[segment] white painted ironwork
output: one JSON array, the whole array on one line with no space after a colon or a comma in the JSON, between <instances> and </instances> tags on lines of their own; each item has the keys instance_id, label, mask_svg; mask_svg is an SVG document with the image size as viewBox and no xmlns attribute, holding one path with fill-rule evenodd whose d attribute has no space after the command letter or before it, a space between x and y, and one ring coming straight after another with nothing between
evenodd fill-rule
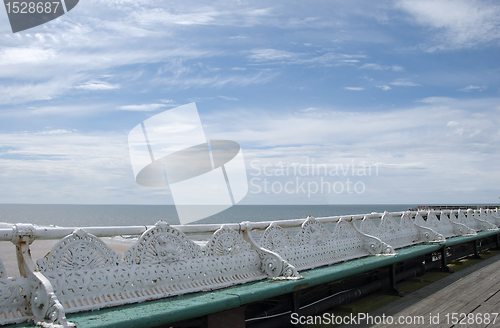
<instances>
[{"instance_id":1,"label":"white painted ironwork","mask_svg":"<svg viewBox=\"0 0 500 328\"><path fill-rule=\"evenodd\" d=\"M495 215L495 213L493 210L485 209L487 210L481 209L480 208L479 215L479 219L483 220L495 225L495 226L500 227L500 217Z\"/></svg>"},{"instance_id":2,"label":"white painted ironwork","mask_svg":"<svg viewBox=\"0 0 500 328\"><path fill-rule=\"evenodd\" d=\"M293 242L291 238L284 229L279 226L279 222L272 222L264 232L260 239L259 245L263 248L274 252L278 254L292 265L299 270L303 270L344 261L351 259L370 255L385 254L393 254L394 252L392 248L375 237L367 235L359 231L351 221L341 219L335 224L335 228L332 233L320 223L312 217L308 217L302 224L299 233L295 237Z\"/></svg>"},{"instance_id":3,"label":"white painted ironwork","mask_svg":"<svg viewBox=\"0 0 500 328\"><path fill-rule=\"evenodd\" d=\"M268 276L272 278L297 279L302 278L298 272L296 267L291 264L280 255L272 250L264 248L255 241L251 233L252 229L252 223L248 222L243 223L244 228L243 232L246 240L248 240L257 251L261 259L261 268Z\"/></svg>"},{"instance_id":4,"label":"white painted ironwork","mask_svg":"<svg viewBox=\"0 0 500 328\"><path fill-rule=\"evenodd\" d=\"M498 228L497 226L489 222L483 220L479 218L474 212L471 208L466 211L459 209L457 217L451 216L450 219L463 224L477 231L490 230L497 230Z\"/></svg>"},{"instance_id":5,"label":"white painted ironwork","mask_svg":"<svg viewBox=\"0 0 500 328\"><path fill-rule=\"evenodd\" d=\"M160 221L154 226L145 231L134 245L126 251L123 260L96 237L81 230L77 230L57 243L45 258L38 262L40 270L52 283L57 295L68 313L157 299L196 291L216 289L250 281L265 279L267 275L261 270L261 261L258 252L250 249L250 245L235 231L224 226L217 230L204 248L196 244L183 233L164 222Z\"/></svg>"},{"instance_id":6,"label":"white painted ironwork","mask_svg":"<svg viewBox=\"0 0 500 328\"><path fill-rule=\"evenodd\" d=\"M385 212L382 217L379 225L378 226L371 220L370 215L366 215L360 226L360 230L365 233L376 237L390 245L395 249L425 242L435 242L444 241L444 236L436 232L429 228L423 227L412 221L411 216L411 212L404 212L400 219L400 223L396 222L391 213Z\"/></svg>"},{"instance_id":7,"label":"white painted ironwork","mask_svg":"<svg viewBox=\"0 0 500 328\"><path fill-rule=\"evenodd\" d=\"M29 246L34 240L34 229L33 225L27 224L16 224L13 229L12 241L16 246L17 257L19 270L25 281L17 280L18 283L23 283L20 287L22 291L17 290L18 286L14 286L13 290L9 290L10 294L6 296L11 298L14 294L13 302L18 303L17 293L22 296L24 308L18 310L17 314L21 317L29 316L38 326L47 327L74 327L74 324L66 322L65 311L62 305L54 294L52 286L48 279L42 274L35 270L35 266L30 255Z\"/></svg>"},{"instance_id":8,"label":"white painted ironwork","mask_svg":"<svg viewBox=\"0 0 500 328\"><path fill-rule=\"evenodd\" d=\"M434 211L429 211L427 214L427 218L424 220L423 216L419 213L416 214L415 219L415 223L418 225L429 228L441 234L446 238L457 236L476 235L476 232L472 229L468 227L463 224L450 220L445 212L441 212L439 220Z\"/></svg>"},{"instance_id":9,"label":"white painted ironwork","mask_svg":"<svg viewBox=\"0 0 500 328\"><path fill-rule=\"evenodd\" d=\"M197 291L210 290L263 279L301 279L298 271L371 255L394 255L394 249L424 242L443 241L444 237L471 234L476 230L493 229L500 219L498 210L475 211L469 210L467 217L463 211L442 211L439 221L434 213L405 212L381 213L291 220L221 224L171 226L161 221L154 226L120 227L84 227L80 228L40 227L27 224L18 224L8 228L0 228L0 240L13 242L16 248L20 277L8 277L0 260L0 325L32 320L43 327L73 327L65 318L65 314L150 300ZM140 235L137 241L127 250L122 258L99 238L120 235ZM29 251L30 245L35 239L60 239L48 254L34 265ZM210 235L202 240L193 240L192 235ZM359 230L353 221L362 220ZM377 226L373 219L381 220Z\"/></svg>"},{"instance_id":10,"label":"white painted ironwork","mask_svg":"<svg viewBox=\"0 0 500 328\"><path fill-rule=\"evenodd\" d=\"M20 323L31 319L31 313L25 308L26 304L25 301L29 296L29 290L24 286L29 286L29 282L27 278L21 277L8 277L2 262L0 259L0 324L9 324Z\"/></svg>"}]
</instances>

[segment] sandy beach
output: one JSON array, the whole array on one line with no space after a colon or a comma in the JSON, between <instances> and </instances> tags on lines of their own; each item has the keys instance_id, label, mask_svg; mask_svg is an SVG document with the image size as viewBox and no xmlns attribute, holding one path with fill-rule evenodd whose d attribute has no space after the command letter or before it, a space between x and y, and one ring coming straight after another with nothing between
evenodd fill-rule
<instances>
[{"instance_id":1,"label":"sandy beach","mask_svg":"<svg viewBox=\"0 0 500 328\"><path fill-rule=\"evenodd\" d=\"M2 261L7 273L11 277L16 277L20 275L19 273L16 256L16 249L13 243L6 241L0 241L0 258ZM58 240L35 240L30 246L31 255L34 262L39 259L44 257L52 248L56 244ZM103 241L112 249L123 256L125 251L132 245L130 244L112 242L112 238L102 238Z\"/></svg>"}]
</instances>

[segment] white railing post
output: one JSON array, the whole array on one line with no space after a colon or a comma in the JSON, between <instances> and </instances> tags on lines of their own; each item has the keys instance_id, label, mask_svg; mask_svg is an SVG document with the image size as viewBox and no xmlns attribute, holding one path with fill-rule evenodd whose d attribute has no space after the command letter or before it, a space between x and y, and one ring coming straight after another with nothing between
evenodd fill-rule
<instances>
[{"instance_id":1,"label":"white railing post","mask_svg":"<svg viewBox=\"0 0 500 328\"><path fill-rule=\"evenodd\" d=\"M48 328L71 327L75 327L74 324L67 322L64 309L54 293L50 281L39 272L36 271L35 266L31 258L29 246L35 239L35 229L33 225L29 224L16 224L13 228L12 241L16 247L16 251L19 271L21 275L28 280L28 286L22 286L29 289L25 300L26 310L31 313L33 320L37 325Z\"/></svg>"}]
</instances>

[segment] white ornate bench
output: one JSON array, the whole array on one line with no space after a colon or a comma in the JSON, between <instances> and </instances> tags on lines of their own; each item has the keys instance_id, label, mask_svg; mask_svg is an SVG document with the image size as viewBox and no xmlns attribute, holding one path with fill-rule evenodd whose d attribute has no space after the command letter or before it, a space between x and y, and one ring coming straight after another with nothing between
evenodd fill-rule
<instances>
[{"instance_id":1,"label":"white ornate bench","mask_svg":"<svg viewBox=\"0 0 500 328\"><path fill-rule=\"evenodd\" d=\"M203 247L190 240L185 234L164 222L160 221L153 227L145 231L134 245L126 251L123 259L98 238L80 229L59 241L45 257L37 262L40 272L51 281L56 296L63 305L67 313L71 313L151 300L192 292L210 290L267 278L269 275L263 267L261 255L246 242L239 233L225 226L217 230Z\"/></svg>"},{"instance_id":2,"label":"white ornate bench","mask_svg":"<svg viewBox=\"0 0 500 328\"><path fill-rule=\"evenodd\" d=\"M431 211L429 211L425 220L419 212L415 216L415 223L418 225L429 228L441 234L446 238L457 236L476 235L475 231L461 223L456 222L449 219L447 215L443 212L441 212L439 220L435 213Z\"/></svg>"},{"instance_id":3,"label":"white ornate bench","mask_svg":"<svg viewBox=\"0 0 500 328\"><path fill-rule=\"evenodd\" d=\"M211 290L268 278L300 279L299 271L372 255L394 255L394 249L424 242L444 241L443 235L421 225L418 211L360 215L267 222L244 222L240 224L171 226L161 221L150 227L90 227L84 228L38 227L28 224L17 224L7 228L0 228L0 240L12 242L16 247L20 277L8 277L0 260L0 325L24 322L30 320L43 327L74 327L66 319L65 314L140 302L193 292ZM461 232L465 226L467 233L474 232L467 223L479 228L496 228L489 220L498 220L498 212L469 212L467 218L462 211L455 217L455 211L448 211L451 222L443 213L440 221L431 212L424 223L431 225L439 221L439 229L446 235ZM100 237L111 237L121 235L140 235L137 241L122 256L106 245ZM30 254L30 246L35 239L59 239L50 252L35 265ZM210 237L194 241L191 233ZM299 231L292 236L287 232L288 228ZM382 222L377 226L371 220L380 218ZM393 215L401 217L400 223L396 222ZM354 222L363 219L359 228ZM452 221L466 220L464 225ZM412 215L416 215L416 223L412 221ZM258 237L255 230L262 231Z\"/></svg>"},{"instance_id":4,"label":"white ornate bench","mask_svg":"<svg viewBox=\"0 0 500 328\"><path fill-rule=\"evenodd\" d=\"M263 248L279 254L285 260L299 270L303 270L335 263L371 255L384 254L390 254L394 252L391 247L375 237L364 234L357 229L352 222L342 219L335 224L335 228L332 233L319 222L310 216L302 224L299 233L292 239L283 228L279 226L279 222L272 222L266 229L262 235L258 243L254 240L253 242Z\"/></svg>"},{"instance_id":5,"label":"white ornate bench","mask_svg":"<svg viewBox=\"0 0 500 328\"><path fill-rule=\"evenodd\" d=\"M370 215L365 215L365 218L361 221L360 229L363 233L375 236L391 246L395 249L425 242L438 242L446 240L442 235L428 228L417 225L412 221L410 212L406 212L402 215L399 223L397 223L390 213L385 212L382 217L379 225L377 227L372 220Z\"/></svg>"},{"instance_id":6,"label":"white ornate bench","mask_svg":"<svg viewBox=\"0 0 500 328\"><path fill-rule=\"evenodd\" d=\"M465 212L459 208L457 217L452 213L450 215L450 219L456 222L461 223L477 231L490 230L495 230L499 228L497 226L489 222L485 221L481 219L476 215L472 209L469 209Z\"/></svg>"},{"instance_id":7,"label":"white ornate bench","mask_svg":"<svg viewBox=\"0 0 500 328\"><path fill-rule=\"evenodd\" d=\"M488 210L481 209L479 212L479 219L490 223L496 225L494 226L500 227L500 218L498 215L498 213L492 210L486 209Z\"/></svg>"}]
</instances>

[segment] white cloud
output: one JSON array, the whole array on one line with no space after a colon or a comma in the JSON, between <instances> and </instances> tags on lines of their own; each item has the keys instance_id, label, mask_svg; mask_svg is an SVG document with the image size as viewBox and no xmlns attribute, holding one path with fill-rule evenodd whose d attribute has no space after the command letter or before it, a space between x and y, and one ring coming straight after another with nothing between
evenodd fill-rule
<instances>
[{"instance_id":1,"label":"white cloud","mask_svg":"<svg viewBox=\"0 0 500 328\"><path fill-rule=\"evenodd\" d=\"M51 135L66 134L75 132L75 131L63 129L50 129L52 130L47 130L36 132L32 133L34 134L41 135Z\"/></svg>"},{"instance_id":2,"label":"white cloud","mask_svg":"<svg viewBox=\"0 0 500 328\"><path fill-rule=\"evenodd\" d=\"M111 84L106 82L96 81L91 81L74 87L75 89L88 90L92 91L105 90L110 90L119 89L121 85L117 84Z\"/></svg>"},{"instance_id":3,"label":"white cloud","mask_svg":"<svg viewBox=\"0 0 500 328\"><path fill-rule=\"evenodd\" d=\"M360 60L352 59L342 59L338 61L341 63L347 63L352 64L360 62L358 61Z\"/></svg>"},{"instance_id":4,"label":"white cloud","mask_svg":"<svg viewBox=\"0 0 500 328\"><path fill-rule=\"evenodd\" d=\"M378 64L372 63L366 63L361 66L360 69L364 69L383 70L391 70L397 72L405 71L404 70L404 68L400 66L396 65L392 65L392 66L385 65L383 66Z\"/></svg>"},{"instance_id":5,"label":"white cloud","mask_svg":"<svg viewBox=\"0 0 500 328\"><path fill-rule=\"evenodd\" d=\"M492 162L500 160L500 132L496 123L500 120L500 113L496 108L499 99L465 100L448 98L446 102L435 100L407 109L398 109L381 112L345 112L333 110L296 111L287 115L276 115L267 111L234 112L221 123L217 113L207 119L218 124L207 124L205 132L213 138L235 140L241 144L247 163L257 159L262 163L306 163L307 158L317 164L344 163L377 163L380 172L378 176L357 179L365 183L370 193L360 198L367 202L374 197L380 202L430 202L434 199L455 199L459 202L474 199L479 202L482 197L488 197L488 190L494 190L500 178L500 173ZM292 196L280 198L272 195L262 195L288 204ZM264 201L258 197L255 202ZM248 167L250 174L255 171ZM460 161L452 160L460 157ZM404 187L400 181L405 181Z\"/></svg>"},{"instance_id":6,"label":"white cloud","mask_svg":"<svg viewBox=\"0 0 500 328\"><path fill-rule=\"evenodd\" d=\"M249 59L256 61L277 61L288 60L299 57L300 54L293 53L286 51L274 49L254 49L249 56Z\"/></svg>"},{"instance_id":7,"label":"white cloud","mask_svg":"<svg viewBox=\"0 0 500 328\"><path fill-rule=\"evenodd\" d=\"M168 106L168 105L161 103L162 104L154 103L152 104L130 105L128 105L117 107L118 110L131 111L154 111Z\"/></svg>"},{"instance_id":8,"label":"white cloud","mask_svg":"<svg viewBox=\"0 0 500 328\"><path fill-rule=\"evenodd\" d=\"M396 86L421 86L421 85L410 81L404 80L397 80L392 82L389 84Z\"/></svg>"},{"instance_id":9,"label":"white cloud","mask_svg":"<svg viewBox=\"0 0 500 328\"><path fill-rule=\"evenodd\" d=\"M423 26L431 28L435 37L431 44L427 46L428 51L444 50L466 48L470 48L482 44L493 42L497 45L500 38L500 26L497 19L500 15L500 7L497 3L492 1L472 0L442 0L438 1L424 0L401 0L396 2L396 6L410 14L415 22Z\"/></svg>"},{"instance_id":10,"label":"white cloud","mask_svg":"<svg viewBox=\"0 0 500 328\"><path fill-rule=\"evenodd\" d=\"M219 96L219 98L230 101L238 101L238 98L223 96Z\"/></svg>"},{"instance_id":11,"label":"white cloud","mask_svg":"<svg viewBox=\"0 0 500 328\"><path fill-rule=\"evenodd\" d=\"M252 62L261 63L277 63L282 64L305 65L337 66L351 65L360 61L355 58L366 58L366 55L354 55L331 52L318 53L317 51L305 52L293 52L276 49L268 48L266 49L254 49L250 51L250 55L248 55L248 59Z\"/></svg>"},{"instance_id":12,"label":"white cloud","mask_svg":"<svg viewBox=\"0 0 500 328\"><path fill-rule=\"evenodd\" d=\"M159 99L160 102L165 104L174 105L174 101L170 99Z\"/></svg>"},{"instance_id":13,"label":"white cloud","mask_svg":"<svg viewBox=\"0 0 500 328\"><path fill-rule=\"evenodd\" d=\"M59 106L30 106L23 110L16 109L10 110L6 110L2 111L0 115L4 117L16 118L20 118L24 120L27 117L43 116L48 115L60 117L67 116L72 116L93 115L98 112L109 110L109 105L105 103L101 103L96 105L90 105L70 104Z\"/></svg>"},{"instance_id":14,"label":"white cloud","mask_svg":"<svg viewBox=\"0 0 500 328\"><path fill-rule=\"evenodd\" d=\"M363 87L345 87L342 89L353 91L362 91L366 89Z\"/></svg>"},{"instance_id":15,"label":"white cloud","mask_svg":"<svg viewBox=\"0 0 500 328\"><path fill-rule=\"evenodd\" d=\"M363 65L359 68L363 69L367 69L382 70L384 69L381 65L372 63L368 63Z\"/></svg>"},{"instance_id":16,"label":"white cloud","mask_svg":"<svg viewBox=\"0 0 500 328\"><path fill-rule=\"evenodd\" d=\"M226 75L198 76L192 76L188 74L181 74L178 76L170 78L159 78L152 81L156 83L183 88L207 86L210 87L221 87L230 84L230 85L245 86L255 84L264 84L276 78L281 73L268 70L261 70L256 73L252 72L246 75L232 75L224 76Z\"/></svg>"},{"instance_id":17,"label":"white cloud","mask_svg":"<svg viewBox=\"0 0 500 328\"><path fill-rule=\"evenodd\" d=\"M315 163L373 163L380 168L377 176L356 178L366 184L367 192L358 199L367 202L375 196L378 202L428 202L433 197L453 197L463 202L468 198L477 202L485 194L484 190L494 190L500 176L496 166L491 164L500 161L500 135L496 122L500 121L500 113L497 109L498 99L467 100L435 97L426 99L415 107L382 112L370 111L355 112L306 108L286 114L265 110L234 110L221 115L215 112L203 116L205 133L212 138L232 140L241 143L246 161L305 163L306 159L315 159ZM103 202L168 204L168 197L154 194L155 190L139 187L134 183L127 148L127 133L84 133L61 127L39 131L1 134L0 163L1 198L8 202L87 203ZM266 195L272 201L302 203L292 196L279 199ZM412 188L406 188L400 184L402 179ZM260 202L261 198L254 198L254 202ZM418 198L425 194L430 198ZM248 166L249 174L253 169Z\"/></svg>"},{"instance_id":18,"label":"white cloud","mask_svg":"<svg viewBox=\"0 0 500 328\"><path fill-rule=\"evenodd\" d=\"M250 8L243 6L239 7L235 6L221 6L217 9L217 2L210 6L199 5L188 8L183 8L177 11L170 8L161 8L156 3L152 9L149 5L132 12L129 18L141 26L148 27L162 25L180 25L189 26L204 25L237 26L251 26L265 24L265 19L273 16L272 12L273 8Z\"/></svg>"},{"instance_id":19,"label":"white cloud","mask_svg":"<svg viewBox=\"0 0 500 328\"><path fill-rule=\"evenodd\" d=\"M21 103L40 100L49 100L58 96L68 90L68 80L61 80L58 79L45 82L35 83L11 83L7 85L0 85L0 104L10 104Z\"/></svg>"},{"instance_id":20,"label":"white cloud","mask_svg":"<svg viewBox=\"0 0 500 328\"><path fill-rule=\"evenodd\" d=\"M482 91L486 89L486 86L478 86L470 85L456 91L468 92L475 91Z\"/></svg>"},{"instance_id":21,"label":"white cloud","mask_svg":"<svg viewBox=\"0 0 500 328\"><path fill-rule=\"evenodd\" d=\"M448 97L426 97L419 101L421 102L429 104L449 104L455 101L453 100L455 99Z\"/></svg>"},{"instance_id":22,"label":"white cloud","mask_svg":"<svg viewBox=\"0 0 500 328\"><path fill-rule=\"evenodd\" d=\"M385 91L393 89L389 86L385 85L377 85L377 87Z\"/></svg>"},{"instance_id":23,"label":"white cloud","mask_svg":"<svg viewBox=\"0 0 500 328\"><path fill-rule=\"evenodd\" d=\"M48 60L52 59L56 57L56 52L52 49L44 49L36 47L32 47L28 48L24 47L5 47L0 50L0 65L2 66L22 64L31 64L42 63Z\"/></svg>"},{"instance_id":24,"label":"white cloud","mask_svg":"<svg viewBox=\"0 0 500 328\"><path fill-rule=\"evenodd\" d=\"M4 133L0 135L3 145L8 148L0 149L0 179L4 188L0 191L1 197L5 201L13 202L44 203L97 203L100 199L113 198L121 204L120 198L125 197L131 200L133 193L126 192L134 183L127 151L127 145L126 136L107 134L83 134L62 129L8 134ZM113 192L106 190L107 186L118 188L120 196L116 197Z\"/></svg>"}]
</instances>

